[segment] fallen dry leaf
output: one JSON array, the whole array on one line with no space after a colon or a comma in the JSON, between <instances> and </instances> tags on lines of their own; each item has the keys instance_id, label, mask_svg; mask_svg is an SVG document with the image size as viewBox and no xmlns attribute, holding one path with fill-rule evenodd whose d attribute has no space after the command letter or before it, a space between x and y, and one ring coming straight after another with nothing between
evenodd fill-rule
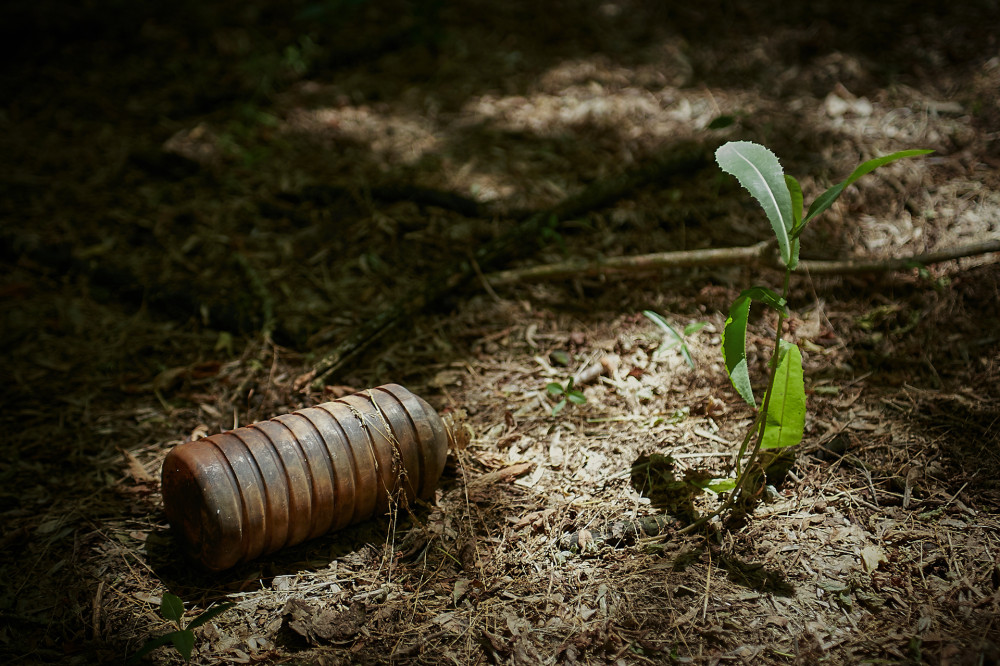
<instances>
[{"instance_id":1,"label":"fallen dry leaf","mask_svg":"<svg viewBox=\"0 0 1000 666\"><path fill-rule=\"evenodd\" d=\"M281 614L288 616L288 627L303 637L312 645L317 646L349 642L360 632L365 619L365 605L361 602L355 602L347 609L342 611L326 608L319 608L299 599L290 599L285 606Z\"/></svg>"},{"instance_id":2,"label":"fallen dry leaf","mask_svg":"<svg viewBox=\"0 0 1000 666\"><path fill-rule=\"evenodd\" d=\"M472 481L469 485L470 488L479 487L497 482L501 482L510 483L516 478L523 475L528 472L534 467L534 463L530 462L522 462L499 469L488 473Z\"/></svg>"},{"instance_id":3,"label":"fallen dry leaf","mask_svg":"<svg viewBox=\"0 0 1000 666\"><path fill-rule=\"evenodd\" d=\"M138 459L129 451L124 449L120 449L127 462L128 472L136 483L151 483L157 481L156 477L149 473Z\"/></svg>"},{"instance_id":4,"label":"fallen dry leaf","mask_svg":"<svg viewBox=\"0 0 1000 666\"><path fill-rule=\"evenodd\" d=\"M870 573L876 570L881 562L888 562L885 553L881 547L874 545L867 545L861 551L861 556L866 572Z\"/></svg>"}]
</instances>

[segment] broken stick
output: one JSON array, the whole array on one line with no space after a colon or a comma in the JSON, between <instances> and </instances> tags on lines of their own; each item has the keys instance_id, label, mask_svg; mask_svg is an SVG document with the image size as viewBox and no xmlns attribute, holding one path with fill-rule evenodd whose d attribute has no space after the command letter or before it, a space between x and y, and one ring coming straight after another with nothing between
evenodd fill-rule
<instances>
[{"instance_id":1,"label":"broken stick","mask_svg":"<svg viewBox=\"0 0 1000 666\"><path fill-rule=\"evenodd\" d=\"M774 256L772 240L750 246L670 252L609 258L591 261L572 261L501 271L484 276L487 283L494 287L529 281L553 280L577 277L646 272L685 267L752 265L782 268ZM814 275L892 272L1000 251L1000 240L993 240L922 254L884 260L854 259L836 261L800 260L798 271Z\"/></svg>"}]
</instances>

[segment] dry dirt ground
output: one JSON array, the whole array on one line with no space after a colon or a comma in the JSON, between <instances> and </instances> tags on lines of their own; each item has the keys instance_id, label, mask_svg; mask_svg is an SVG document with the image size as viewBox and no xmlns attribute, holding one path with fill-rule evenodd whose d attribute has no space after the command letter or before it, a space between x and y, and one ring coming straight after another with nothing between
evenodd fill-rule
<instances>
[{"instance_id":1,"label":"dry dirt ground","mask_svg":"<svg viewBox=\"0 0 1000 666\"><path fill-rule=\"evenodd\" d=\"M196 631L193 663L513 663L996 664L1000 658L1000 316L1000 265L992 253L892 273L793 277L790 336L804 349L809 414L791 471L744 524L685 535L633 484L630 469L642 455L671 454L677 472L722 472L752 417L727 380L717 352L725 312L742 287L780 284L781 273L735 265L503 282L495 271L575 259L751 245L771 235L756 204L708 160L670 178L628 179L691 144L706 154L726 139L748 139L769 146L812 198L868 158L904 148L932 148L933 156L893 164L860 181L803 236L803 258L884 260L1000 239L1000 8L995 1L941 3L925 10L903 2L763 3L507 2L85 3L45 1L0 10L5 55L0 114L0 215L4 433L0 459L0 651L6 663L119 663L171 627L157 612L165 591L185 600L188 621L214 602L236 605ZM435 499L392 524L385 516L215 575L186 561L168 530L159 493L159 465L175 444L328 400L345 386L361 389L390 382L403 384L445 413L463 415L472 435L466 448L453 451ZM404 321L319 385L300 382L329 351L410 291L453 270L464 278L442 299L407 311ZM573 196L623 182L628 186L567 218L545 217L500 261L460 272L491 241ZM554 414L550 382L562 383L595 364L600 374L579 382L587 401ZM657 311L677 327L706 322L686 339L692 368L642 311ZM750 326L751 368L758 377L775 321L758 313ZM166 646L146 657L155 664L180 662ZM708 513L719 500L702 494L694 510Z\"/></svg>"}]
</instances>

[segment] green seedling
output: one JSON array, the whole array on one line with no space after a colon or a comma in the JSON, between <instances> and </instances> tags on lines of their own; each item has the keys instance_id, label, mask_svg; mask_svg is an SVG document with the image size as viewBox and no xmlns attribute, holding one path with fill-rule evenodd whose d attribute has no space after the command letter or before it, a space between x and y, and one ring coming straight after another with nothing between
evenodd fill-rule
<instances>
[{"instance_id":1,"label":"green seedling","mask_svg":"<svg viewBox=\"0 0 1000 666\"><path fill-rule=\"evenodd\" d=\"M184 659L186 663L190 661L195 639L193 630L221 614L236 604L230 602L219 604L208 609L189 622L185 627L182 622L184 611L182 599L170 593L164 593L161 600L160 613L163 618L171 622L176 626L177 630L158 637L149 639L136 654L128 660L129 665L138 663L141 658L160 647L171 643Z\"/></svg>"},{"instance_id":2,"label":"green seedling","mask_svg":"<svg viewBox=\"0 0 1000 666\"><path fill-rule=\"evenodd\" d=\"M744 490L749 478L761 481L760 451L786 449L799 443L803 438L806 408L801 352L796 344L783 340L783 324L788 315L787 302L791 272L798 266L800 236L811 220L829 208L850 184L879 167L899 159L928 154L931 150L907 150L866 161L859 166L843 181L825 191L803 212L803 193L797 180L785 174L776 156L767 148L751 142L738 141L725 143L716 151L716 160L723 171L736 177L740 183L762 206L776 236L779 255L785 270L782 294L761 286L754 286L742 292L730 308L722 338L721 352L727 372L736 391L752 407L757 408L746 356L746 333L751 304L755 302L776 311L778 319L771 356L767 365L767 386L761 406L734 459L735 478L712 479L701 487L717 492L730 492L720 508L686 528L692 529L731 508ZM746 488L751 499L760 489ZM745 464L740 464L749 448L750 452Z\"/></svg>"},{"instance_id":3,"label":"green seedling","mask_svg":"<svg viewBox=\"0 0 1000 666\"><path fill-rule=\"evenodd\" d=\"M555 382L549 383L546 388L548 394L560 398L552 410L552 416L556 416L566 405L569 402L579 405L586 403L586 396L579 390L573 388L574 383L574 379L570 378L565 385Z\"/></svg>"},{"instance_id":4,"label":"green seedling","mask_svg":"<svg viewBox=\"0 0 1000 666\"><path fill-rule=\"evenodd\" d=\"M688 365L693 369L695 366L688 347L686 343L685 338L699 331L706 326L708 322L695 322L684 327L683 333L679 333L663 316L653 311L646 310L642 313L659 327L671 340L662 344L653 355L658 354L678 346L681 354Z\"/></svg>"}]
</instances>

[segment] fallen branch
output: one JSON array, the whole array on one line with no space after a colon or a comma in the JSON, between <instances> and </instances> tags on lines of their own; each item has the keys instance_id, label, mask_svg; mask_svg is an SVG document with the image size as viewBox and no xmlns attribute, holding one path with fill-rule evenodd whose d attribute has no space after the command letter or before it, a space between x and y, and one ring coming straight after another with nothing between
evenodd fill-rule
<instances>
[{"instance_id":1,"label":"fallen branch","mask_svg":"<svg viewBox=\"0 0 1000 666\"><path fill-rule=\"evenodd\" d=\"M486 282L495 287L521 282L562 279L577 277L647 272L674 268L743 265L777 267L777 260L773 253L773 242L768 241L750 246L660 253L586 261L572 261L497 272L485 276ZM891 272L1000 251L1000 240L994 240L923 254L885 260L856 259L837 261L801 260L799 270L814 275Z\"/></svg>"},{"instance_id":2,"label":"fallen branch","mask_svg":"<svg viewBox=\"0 0 1000 666\"><path fill-rule=\"evenodd\" d=\"M814 275L891 272L940 263L966 257L983 255L1000 251L1000 240L992 240L908 257L883 260L854 259L838 261L823 261L813 260L800 262L800 268Z\"/></svg>"},{"instance_id":3,"label":"fallen branch","mask_svg":"<svg viewBox=\"0 0 1000 666\"><path fill-rule=\"evenodd\" d=\"M498 238L478 249L471 258L456 261L456 265L446 262L443 269L430 275L426 282L408 291L390 307L364 322L351 336L318 361L311 371L297 380L296 385L300 388L308 383L321 384L331 375L342 371L364 351L389 331L407 321L428 306L439 305L462 290L478 283L477 272L496 270L515 257L525 257L546 243L546 238L542 231L548 228L559 229L567 222L612 203L651 183L661 184L681 174L692 174L709 164L714 146L688 145L680 148L671 156L637 171L590 186L579 194L568 198L553 208L532 215Z\"/></svg>"},{"instance_id":4,"label":"fallen branch","mask_svg":"<svg viewBox=\"0 0 1000 666\"><path fill-rule=\"evenodd\" d=\"M683 267L754 264L761 263L768 255L773 242L762 242L752 246L672 252L620 257L589 261L570 261L498 272L484 276L488 283L494 286L501 286L519 282L560 279L565 278L643 272Z\"/></svg>"}]
</instances>

